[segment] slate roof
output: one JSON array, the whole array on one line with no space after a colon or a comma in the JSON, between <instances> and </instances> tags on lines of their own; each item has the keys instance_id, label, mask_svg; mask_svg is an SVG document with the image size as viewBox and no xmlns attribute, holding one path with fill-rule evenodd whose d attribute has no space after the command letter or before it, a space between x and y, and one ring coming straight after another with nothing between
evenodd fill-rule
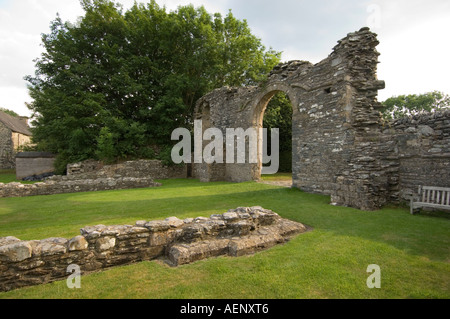
<instances>
[{"instance_id":1,"label":"slate roof","mask_svg":"<svg viewBox=\"0 0 450 319\"><path fill-rule=\"evenodd\" d=\"M0 122L2 123L8 128L12 131L18 133L23 134L28 136L32 136L32 134L28 126L25 122L25 121L19 118L15 117L12 116L1 111L0 112Z\"/></svg>"}]
</instances>

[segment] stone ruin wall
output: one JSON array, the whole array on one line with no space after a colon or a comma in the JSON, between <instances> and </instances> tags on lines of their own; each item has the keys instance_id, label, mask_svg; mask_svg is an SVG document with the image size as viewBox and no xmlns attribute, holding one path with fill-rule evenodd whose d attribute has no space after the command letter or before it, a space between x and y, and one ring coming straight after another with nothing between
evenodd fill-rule
<instances>
[{"instance_id":1,"label":"stone ruin wall","mask_svg":"<svg viewBox=\"0 0 450 319\"><path fill-rule=\"evenodd\" d=\"M357 207L363 209L376 209L385 203L387 178L378 165L380 159L371 146L378 141L381 133L379 112L380 104L376 99L378 89L384 88L384 82L377 79L376 70L379 54L375 49L379 42L374 34L365 27L338 42L331 55L316 65L303 61L292 61L275 67L267 81L256 87L218 89L200 99L197 105L197 119L203 119L203 128L216 127L225 132L226 128L262 128L263 113L268 103L275 93L282 91L288 95L293 106L293 185L305 191L330 195L336 204ZM194 168L194 175L204 181L226 180L236 182L259 179L260 164L197 164Z\"/></svg>"},{"instance_id":2,"label":"stone ruin wall","mask_svg":"<svg viewBox=\"0 0 450 319\"><path fill-rule=\"evenodd\" d=\"M0 122L0 169L11 169L15 167L13 147L12 134L10 129L6 127L3 123Z\"/></svg>"},{"instance_id":3,"label":"stone ruin wall","mask_svg":"<svg viewBox=\"0 0 450 319\"><path fill-rule=\"evenodd\" d=\"M134 225L104 226L106 225L88 226L80 230L82 234L71 239L61 238L50 238L42 240L21 240L11 236L0 238L0 291L7 291L22 287L47 283L68 278L68 266L79 265L82 275L116 266L157 259L161 259L173 267L212 257L225 256L237 257L249 254L284 243L296 235L308 231L307 227L300 223L284 219L272 211L259 207L241 207L222 214L213 215L209 218L204 217L190 218L183 220L173 217L158 221L139 221Z\"/></svg>"},{"instance_id":4,"label":"stone ruin wall","mask_svg":"<svg viewBox=\"0 0 450 319\"><path fill-rule=\"evenodd\" d=\"M383 122L379 113L381 105L376 99L378 91L386 85L376 77L379 52L375 49L379 43L375 34L366 27L340 40L328 57L315 65L305 61L293 61L276 66L266 81L258 86L232 88L226 87L215 90L199 100L196 107L196 119L202 120L203 131L212 127L218 128L225 134L227 128L261 128L265 108L274 94L281 91L287 94L293 106L293 186L308 192L330 195L333 204L368 210L374 210L389 202L406 201L419 185L449 186L449 111L433 115L422 115L389 123ZM166 168L157 161L138 161L106 166L91 161L68 166L68 176L56 176L42 184L24 185L16 183L0 184L0 197L42 195L64 192L87 191L156 186L152 179L187 178L187 166ZM217 181L243 182L260 179L260 164L202 164L193 164L192 175L204 182Z\"/></svg>"},{"instance_id":5,"label":"stone ruin wall","mask_svg":"<svg viewBox=\"0 0 450 319\"><path fill-rule=\"evenodd\" d=\"M46 178L43 182L39 182L34 184L23 184L18 182L5 184L0 182L0 198L5 197L19 197L68 193L111 190L156 187L161 186L161 184L153 181L156 179L187 178L187 166L174 166L168 167L163 165L161 161L155 160L148 160L128 161L120 164L110 165L103 165L101 162L89 160L87 161L68 165L67 175L56 175Z\"/></svg>"},{"instance_id":6,"label":"stone ruin wall","mask_svg":"<svg viewBox=\"0 0 450 319\"><path fill-rule=\"evenodd\" d=\"M127 161L119 164L107 165L102 164L102 162L93 160L88 160L86 161L67 165L67 178L77 178L79 179L88 178L92 179L102 177L132 177L136 178L143 177L150 177L154 179L162 179L187 178L187 165L164 166L161 160L143 160Z\"/></svg>"},{"instance_id":7,"label":"stone ruin wall","mask_svg":"<svg viewBox=\"0 0 450 319\"><path fill-rule=\"evenodd\" d=\"M384 131L385 141L385 149L391 151L386 154L387 162L391 162L391 165L385 165L386 168L391 175L392 186L390 190L390 201L397 202L402 202L409 201L412 194L417 194L419 185L424 186L450 187L450 110L429 114L423 114L397 120L387 124Z\"/></svg>"},{"instance_id":8,"label":"stone ruin wall","mask_svg":"<svg viewBox=\"0 0 450 319\"><path fill-rule=\"evenodd\" d=\"M281 91L287 94L293 106L293 155L293 186L308 192L330 195L333 204L354 207L365 210L376 210L389 202L403 200L406 189L417 188L415 183L449 186L448 165L448 112L437 120L411 120L410 124L384 123L380 115L381 104L377 100L378 90L385 88L385 83L377 78L378 53L375 48L379 43L376 35L367 28L363 28L341 40L326 59L314 65L305 61L292 61L276 66L266 81L258 86L233 88L227 87L215 90L199 100L196 109L196 119L202 120L203 130L212 127L218 128L225 134L227 128L261 128L265 108L274 94ZM260 164L203 164L194 164L194 176L205 182L214 181L240 182L260 179ZM425 121L429 127L437 126L432 136L424 139L417 121ZM408 126L404 131L402 125ZM417 134L421 136L418 141Z\"/></svg>"},{"instance_id":9,"label":"stone ruin wall","mask_svg":"<svg viewBox=\"0 0 450 319\"><path fill-rule=\"evenodd\" d=\"M66 176L54 176L47 179L43 182L39 182L32 184L23 184L19 182L14 182L5 184L0 182L0 198L13 197L19 197L38 196L59 194L85 192L127 189L157 187L161 186L161 183L154 182L153 178L145 177L140 178L126 177L107 178L85 179L81 179L71 180L66 178Z\"/></svg>"}]
</instances>

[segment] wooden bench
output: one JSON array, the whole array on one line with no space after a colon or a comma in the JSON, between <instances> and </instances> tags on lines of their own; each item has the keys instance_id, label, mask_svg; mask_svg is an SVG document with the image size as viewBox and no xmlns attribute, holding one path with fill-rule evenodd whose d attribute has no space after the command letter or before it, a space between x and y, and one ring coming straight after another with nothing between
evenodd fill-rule
<instances>
[{"instance_id":1,"label":"wooden bench","mask_svg":"<svg viewBox=\"0 0 450 319\"><path fill-rule=\"evenodd\" d=\"M450 210L450 188L437 187L429 186L419 186L418 199L412 196L410 206L410 210L411 214L414 214L414 210L426 207L431 208L439 209Z\"/></svg>"}]
</instances>

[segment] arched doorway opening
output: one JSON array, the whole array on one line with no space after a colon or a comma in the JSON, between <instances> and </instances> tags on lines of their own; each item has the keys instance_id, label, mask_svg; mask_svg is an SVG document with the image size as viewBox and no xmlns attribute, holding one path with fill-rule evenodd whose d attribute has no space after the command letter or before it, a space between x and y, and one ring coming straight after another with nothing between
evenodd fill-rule
<instances>
[{"instance_id":1,"label":"arched doorway opening","mask_svg":"<svg viewBox=\"0 0 450 319\"><path fill-rule=\"evenodd\" d=\"M267 130L267 136L263 135L258 137L260 146L262 152L266 152L268 159L278 155L278 168L276 174L264 174L263 168L273 166L273 161L266 163L258 163L258 167L259 179L264 182L268 182L285 186L292 186L292 132L293 104L288 94L283 90L275 90L266 94L261 100L256 110L257 128L263 128ZM278 129L278 144L275 146L271 131L273 129ZM277 147L277 152L273 148Z\"/></svg>"}]
</instances>

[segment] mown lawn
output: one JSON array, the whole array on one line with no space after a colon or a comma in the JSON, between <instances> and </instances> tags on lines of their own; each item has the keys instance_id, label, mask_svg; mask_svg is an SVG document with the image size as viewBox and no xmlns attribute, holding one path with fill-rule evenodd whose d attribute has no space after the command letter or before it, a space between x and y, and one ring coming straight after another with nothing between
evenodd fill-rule
<instances>
[{"instance_id":1,"label":"mown lawn","mask_svg":"<svg viewBox=\"0 0 450 319\"><path fill-rule=\"evenodd\" d=\"M18 180L16 180L16 174L14 169L0 169L0 182L3 183L18 182Z\"/></svg>"},{"instance_id":2,"label":"mown lawn","mask_svg":"<svg viewBox=\"0 0 450 319\"><path fill-rule=\"evenodd\" d=\"M268 175L262 175L261 178L264 181L292 181L292 173L276 173L278 174Z\"/></svg>"},{"instance_id":3,"label":"mown lawn","mask_svg":"<svg viewBox=\"0 0 450 319\"><path fill-rule=\"evenodd\" d=\"M68 289L65 281L0 293L0 298L177 298L190 299L215 298L226 299L345 298L365 299L370 298L450 298L450 222L448 213L422 214L411 216L407 208L387 207L377 212L365 212L350 208L330 206L330 197L304 193L299 190L251 182L239 184L227 183L201 183L196 180L167 180L158 188L0 199L0 236L15 236L23 240L42 239L49 237L71 237L79 235L79 229L87 225L133 224L138 220L161 219L172 216L182 218L204 216L225 212L230 208L259 205L277 212L283 217L298 221L313 227L313 231L300 235L288 243L253 255L239 258L223 257L205 260L176 268L171 268L157 261L145 262L116 268L82 277L81 289ZM381 289L369 289L365 283L369 275L366 271L369 264L378 264L381 269Z\"/></svg>"},{"instance_id":4,"label":"mown lawn","mask_svg":"<svg viewBox=\"0 0 450 319\"><path fill-rule=\"evenodd\" d=\"M14 169L0 169L0 183L4 183L19 182L25 184L30 184L35 183L37 182L32 182L17 180L16 177L16 173Z\"/></svg>"}]
</instances>

